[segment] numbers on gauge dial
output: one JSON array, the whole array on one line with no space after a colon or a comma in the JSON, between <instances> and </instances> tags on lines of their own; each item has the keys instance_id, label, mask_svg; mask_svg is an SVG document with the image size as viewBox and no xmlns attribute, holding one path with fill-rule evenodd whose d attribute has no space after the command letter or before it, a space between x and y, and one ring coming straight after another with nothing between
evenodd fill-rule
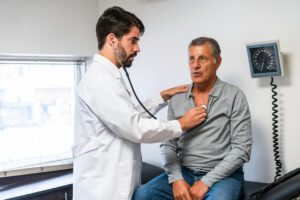
<instances>
[{"instance_id":1,"label":"numbers on gauge dial","mask_svg":"<svg viewBox=\"0 0 300 200\"><path fill-rule=\"evenodd\" d=\"M260 48L256 50L253 55L253 62L254 66L258 71L262 71L267 70L265 71L270 71L275 69L275 60L274 53L271 49L267 48Z\"/></svg>"}]
</instances>

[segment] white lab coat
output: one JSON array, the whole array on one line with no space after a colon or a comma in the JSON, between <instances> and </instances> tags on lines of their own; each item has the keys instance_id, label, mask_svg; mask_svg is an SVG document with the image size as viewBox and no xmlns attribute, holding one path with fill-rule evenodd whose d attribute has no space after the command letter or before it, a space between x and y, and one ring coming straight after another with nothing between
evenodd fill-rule
<instances>
[{"instance_id":1,"label":"white lab coat","mask_svg":"<svg viewBox=\"0 0 300 200\"><path fill-rule=\"evenodd\" d=\"M74 200L130 200L135 189L140 185L141 159L140 143L150 143L159 142L179 136L183 133L177 120L164 122L157 120L146 118L147 114L139 111L134 105L131 100L130 94L126 86L119 70L114 64L104 57L100 55L95 55L92 63L79 85L78 98L76 103L75 116L75 144L73 148L74 164L74 176L73 195ZM158 98L159 99L147 101L145 106L155 113L165 105L162 99Z\"/></svg>"}]
</instances>

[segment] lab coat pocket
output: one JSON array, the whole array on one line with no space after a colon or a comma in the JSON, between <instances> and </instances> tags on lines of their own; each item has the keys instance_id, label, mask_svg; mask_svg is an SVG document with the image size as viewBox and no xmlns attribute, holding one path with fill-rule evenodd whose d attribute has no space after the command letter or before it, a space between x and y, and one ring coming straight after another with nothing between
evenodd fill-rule
<instances>
[{"instance_id":1,"label":"lab coat pocket","mask_svg":"<svg viewBox=\"0 0 300 200\"><path fill-rule=\"evenodd\" d=\"M132 161L128 161L120 162L118 165L118 179L119 177L118 186L118 191L120 196L125 199L130 199L133 193L136 183L136 175L137 177L139 172L140 173L137 168L137 161L135 160L130 160Z\"/></svg>"}]
</instances>

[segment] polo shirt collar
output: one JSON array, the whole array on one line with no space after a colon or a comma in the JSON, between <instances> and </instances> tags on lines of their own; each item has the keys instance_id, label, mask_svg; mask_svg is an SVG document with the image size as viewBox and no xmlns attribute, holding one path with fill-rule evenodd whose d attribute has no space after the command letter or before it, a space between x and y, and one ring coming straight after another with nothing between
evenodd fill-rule
<instances>
[{"instance_id":1,"label":"polo shirt collar","mask_svg":"<svg viewBox=\"0 0 300 200\"><path fill-rule=\"evenodd\" d=\"M215 97L219 97L221 95L223 88L224 84L223 81L222 81L217 77L216 81L209 95ZM194 83L193 85L193 83L189 85L189 88L187 92L187 96L189 99L193 97L192 91Z\"/></svg>"}]
</instances>

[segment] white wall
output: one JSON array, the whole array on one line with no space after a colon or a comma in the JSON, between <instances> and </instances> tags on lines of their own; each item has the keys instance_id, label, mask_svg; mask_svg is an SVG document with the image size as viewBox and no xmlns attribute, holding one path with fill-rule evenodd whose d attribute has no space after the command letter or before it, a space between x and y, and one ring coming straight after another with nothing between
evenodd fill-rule
<instances>
[{"instance_id":1,"label":"white wall","mask_svg":"<svg viewBox=\"0 0 300 200\"><path fill-rule=\"evenodd\" d=\"M93 54L97 49L97 44L95 34L95 27L98 17L98 0L28 0L24 1L20 0L0 0L0 53L35 54L63 54L83 56Z\"/></svg>"},{"instance_id":2,"label":"white wall","mask_svg":"<svg viewBox=\"0 0 300 200\"><path fill-rule=\"evenodd\" d=\"M245 44L250 42L279 39L285 60L285 77L276 77L274 81L278 84L281 145L281 154L285 172L289 171L300 166L300 149L298 144L300 140L299 124L300 81L299 77L300 71L300 49L299 42L300 28L299 24L300 12L300 2L296 0L242 0L212 1L196 0L99 0L100 13L109 6L118 5L133 12L142 19L146 27L146 31L140 42L141 51L130 71L132 79L138 93L142 99L155 95L162 89L179 84L190 82L187 64L187 45L194 38L200 36L211 36L218 40L222 49L223 63L218 73L219 77L223 80L239 86L245 92L248 99L252 115L254 143L251 160L245 167L245 179L266 182L271 182L274 177L274 167L272 147L272 130L271 89L269 85L269 78L259 79L251 79L250 74ZM143 145L143 160L161 166L158 144ZM166 118L165 110L159 117Z\"/></svg>"}]
</instances>

